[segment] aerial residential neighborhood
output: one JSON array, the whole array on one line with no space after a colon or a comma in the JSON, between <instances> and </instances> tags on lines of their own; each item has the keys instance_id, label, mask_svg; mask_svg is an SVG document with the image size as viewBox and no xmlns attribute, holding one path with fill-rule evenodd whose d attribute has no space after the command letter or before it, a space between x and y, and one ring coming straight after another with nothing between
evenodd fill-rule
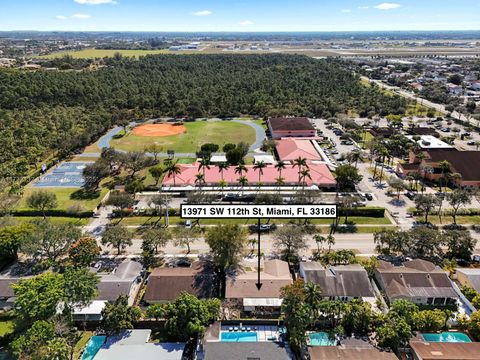
<instances>
[{"instance_id":1,"label":"aerial residential neighborhood","mask_svg":"<svg viewBox=\"0 0 480 360\"><path fill-rule=\"evenodd\" d=\"M278 0L231 2L194 1L158 2L143 0L63 0L52 2L21 0L2 5L0 13L0 360L459 360L480 360L480 6L478 2L437 0L385 2Z\"/></svg>"}]
</instances>

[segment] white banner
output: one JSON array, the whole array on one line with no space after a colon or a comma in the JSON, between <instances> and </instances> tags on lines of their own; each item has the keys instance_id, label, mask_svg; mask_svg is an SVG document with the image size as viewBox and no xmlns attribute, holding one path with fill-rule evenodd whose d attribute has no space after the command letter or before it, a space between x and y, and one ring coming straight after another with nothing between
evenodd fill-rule
<instances>
[{"instance_id":1,"label":"white banner","mask_svg":"<svg viewBox=\"0 0 480 360\"><path fill-rule=\"evenodd\" d=\"M215 205L197 205L181 204L180 209L180 215L182 219L215 218L249 218L262 219L273 218L287 219L291 218L334 219L337 215L337 206L333 204L297 205L251 205L233 204L227 205L223 204Z\"/></svg>"}]
</instances>

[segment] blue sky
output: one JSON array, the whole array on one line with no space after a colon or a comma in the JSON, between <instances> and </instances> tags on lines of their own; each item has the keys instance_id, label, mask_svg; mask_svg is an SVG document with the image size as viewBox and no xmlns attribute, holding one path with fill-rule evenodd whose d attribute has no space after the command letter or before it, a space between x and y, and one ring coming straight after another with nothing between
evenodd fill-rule
<instances>
[{"instance_id":1,"label":"blue sky","mask_svg":"<svg viewBox=\"0 0 480 360\"><path fill-rule=\"evenodd\" d=\"M0 0L0 30L39 30L126 31L364 31L387 30L480 30L480 0L392 0L387 2L363 0Z\"/></svg>"}]
</instances>

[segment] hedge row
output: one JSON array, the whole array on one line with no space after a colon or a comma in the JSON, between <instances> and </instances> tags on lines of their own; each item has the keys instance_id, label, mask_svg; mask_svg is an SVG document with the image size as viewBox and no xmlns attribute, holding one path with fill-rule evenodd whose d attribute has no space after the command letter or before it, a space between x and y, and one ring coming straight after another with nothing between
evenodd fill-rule
<instances>
[{"instance_id":1,"label":"hedge row","mask_svg":"<svg viewBox=\"0 0 480 360\"><path fill-rule=\"evenodd\" d=\"M61 217L84 218L89 218L93 216L94 212L92 211L86 211L73 213L65 210L45 210L45 215L49 217ZM36 210L14 210L9 212L10 215L18 217L36 217L43 216L43 212Z\"/></svg>"},{"instance_id":2,"label":"hedge row","mask_svg":"<svg viewBox=\"0 0 480 360\"><path fill-rule=\"evenodd\" d=\"M346 210L346 209L339 208L338 210L339 216L345 216L346 214L349 216L363 217L382 218L385 216L385 209L380 207L361 207L359 208L355 208Z\"/></svg>"}]
</instances>

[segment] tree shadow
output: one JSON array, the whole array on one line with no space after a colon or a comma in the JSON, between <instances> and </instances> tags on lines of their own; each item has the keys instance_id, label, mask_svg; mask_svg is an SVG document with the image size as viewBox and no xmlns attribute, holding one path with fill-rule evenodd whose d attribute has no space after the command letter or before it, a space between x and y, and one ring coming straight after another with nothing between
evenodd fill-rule
<instances>
[{"instance_id":1,"label":"tree shadow","mask_svg":"<svg viewBox=\"0 0 480 360\"><path fill-rule=\"evenodd\" d=\"M92 200L97 199L100 195L101 194L100 190L92 191L88 191L84 189L79 189L70 195L70 199L75 200Z\"/></svg>"},{"instance_id":2,"label":"tree shadow","mask_svg":"<svg viewBox=\"0 0 480 360\"><path fill-rule=\"evenodd\" d=\"M335 224L331 224L330 226L334 234L335 233L356 233L358 232L358 228L356 224L352 222L349 221L343 224L338 224L336 227Z\"/></svg>"},{"instance_id":3,"label":"tree shadow","mask_svg":"<svg viewBox=\"0 0 480 360\"><path fill-rule=\"evenodd\" d=\"M401 207L405 206L406 202L404 200L395 198L388 202L392 205L397 207Z\"/></svg>"}]
</instances>

